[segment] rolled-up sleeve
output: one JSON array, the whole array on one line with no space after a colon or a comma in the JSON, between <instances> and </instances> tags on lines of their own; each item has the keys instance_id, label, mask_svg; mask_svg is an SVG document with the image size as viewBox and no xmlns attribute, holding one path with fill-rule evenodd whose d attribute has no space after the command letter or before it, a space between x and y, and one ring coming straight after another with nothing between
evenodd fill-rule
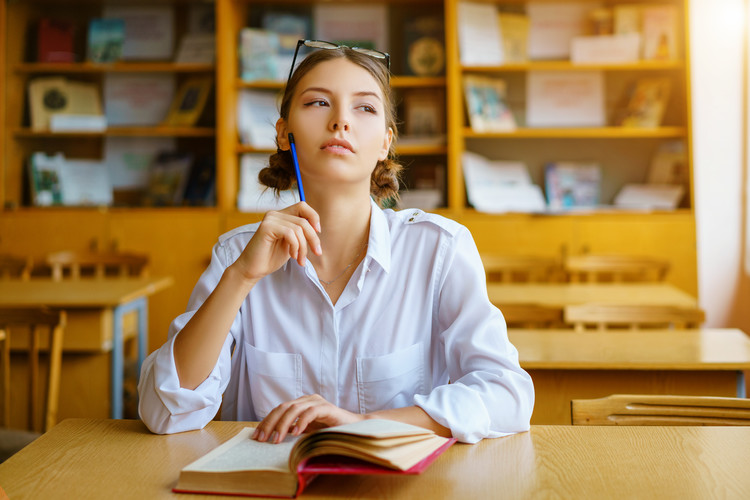
<instances>
[{"instance_id":1,"label":"rolled-up sleeve","mask_svg":"<svg viewBox=\"0 0 750 500\"><path fill-rule=\"evenodd\" d=\"M193 390L180 387L180 383L176 368L173 351L174 343L177 336L214 289L226 268L226 259L223 246L217 244L213 250L211 263L194 288L187 306L187 311L176 318L170 326L167 342L147 357L142 366L138 387L139 397L139 416L152 432L160 434L172 433L200 429L213 419L220 407L223 393L230 379L232 346L234 337L232 331L238 327L239 319L235 318L232 328L227 336L216 364L207 378Z\"/></svg>"},{"instance_id":2,"label":"rolled-up sleeve","mask_svg":"<svg viewBox=\"0 0 750 500\"><path fill-rule=\"evenodd\" d=\"M473 239L467 229L461 228L451 245L446 243L443 271L438 285L435 325L443 351L451 383L435 387L428 395L415 395L415 403L440 424L451 429L453 436L463 442L474 443L486 437L498 437L528 430L534 403L534 388L530 376L520 367L516 348L509 342L505 322L499 310L489 302L486 289L486 280L480 257Z\"/></svg>"}]
</instances>

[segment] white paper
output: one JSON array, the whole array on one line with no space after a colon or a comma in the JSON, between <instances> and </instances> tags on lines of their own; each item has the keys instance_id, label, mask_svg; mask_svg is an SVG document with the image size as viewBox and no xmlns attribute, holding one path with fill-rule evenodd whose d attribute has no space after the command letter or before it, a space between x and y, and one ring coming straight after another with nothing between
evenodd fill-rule
<instances>
[{"instance_id":1,"label":"white paper","mask_svg":"<svg viewBox=\"0 0 750 500\"><path fill-rule=\"evenodd\" d=\"M154 160L160 152L176 151L176 140L172 137L106 137L104 147L104 161L107 167L113 189L134 189L147 188L149 183L149 169Z\"/></svg>"},{"instance_id":2,"label":"white paper","mask_svg":"<svg viewBox=\"0 0 750 500\"><path fill-rule=\"evenodd\" d=\"M387 4L355 5L327 4L315 4L313 8L313 24L315 32L314 39L337 43L356 44L363 42L372 42L376 50L388 52L388 17Z\"/></svg>"},{"instance_id":3,"label":"white paper","mask_svg":"<svg viewBox=\"0 0 750 500\"><path fill-rule=\"evenodd\" d=\"M684 193L684 189L681 185L657 184L627 184L620 191L615 198L614 203L617 207L640 209L655 209L672 210L677 208Z\"/></svg>"},{"instance_id":4,"label":"white paper","mask_svg":"<svg viewBox=\"0 0 750 500\"><path fill-rule=\"evenodd\" d=\"M103 11L103 18L110 18L123 19L125 26L125 33L122 54L122 60L171 60L174 46L174 12L172 6L104 6Z\"/></svg>"},{"instance_id":5,"label":"white paper","mask_svg":"<svg viewBox=\"0 0 750 500\"><path fill-rule=\"evenodd\" d=\"M527 77L526 103L527 107L526 119L528 127L597 127L606 125L606 118L604 100L604 74L600 71L572 72L543 72L531 71Z\"/></svg>"},{"instance_id":6,"label":"white paper","mask_svg":"<svg viewBox=\"0 0 750 500\"><path fill-rule=\"evenodd\" d=\"M461 64L468 66L496 66L502 64L504 59L502 40L499 25L498 12L495 5L488 3L460 2L458 6L458 32Z\"/></svg>"},{"instance_id":7,"label":"white paper","mask_svg":"<svg viewBox=\"0 0 750 500\"><path fill-rule=\"evenodd\" d=\"M275 125L279 117L278 96L275 91L245 89L240 92L238 102L237 113L238 131L241 142L258 149L276 149L276 130Z\"/></svg>"},{"instance_id":8,"label":"white paper","mask_svg":"<svg viewBox=\"0 0 750 500\"><path fill-rule=\"evenodd\" d=\"M104 85L104 105L108 126L151 126L161 124L166 117L174 95L174 76L170 74L109 74L105 76Z\"/></svg>"},{"instance_id":9,"label":"white paper","mask_svg":"<svg viewBox=\"0 0 750 500\"><path fill-rule=\"evenodd\" d=\"M110 205L112 201L112 189L109 179L108 171L104 163L96 160L66 159L61 172L61 186L63 205Z\"/></svg>"},{"instance_id":10,"label":"white paper","mask_svg":"<svg viewBox=\"0 0 750 500\"><path fill-rule=\"evenodd\" d=\"M277 198L273 190L262 185L258 180L258 174L262 168L268 165L269 155L265 154L243 154L240 161L240 187L237 197L237 206L240 211L262 212L284 208L299 202L297 191L291 190L281 192Z\"/></svg>"},{"instance_id":11,"label":"white paper","mask_svg":"<svg viewBox=\"0 0 750 500\"><path fill-rule=\"evenodd\" d=\"M571 42L573 37L585 34L587 15L596 4L586 3L529 3L526 8L530 21L528 53L530 59L567 59L570 55Z\"/></svg>"},{"instance_id":12,"label":"white paper","mask_svg":"<svg viewBox=\"0 0 750 500\"><path fill-rule=\"evenodd\" d=\"M50 118L50 130L53 132L78 131L93 132L101 132L106 130L107 126L106 118L102 115L86 114L75 114L59 113L53 114Z\"/></svg>"},{"instance_id":13,"label":"white paper","mask_svg":"<svg viewBox=\"0 0 750 500\"><path fill-rule=\"evenodd\" d=\"M629 33L631 34L591 36L575 37L572 42L571 59L572 63L622 63L638 61L640 57L640 52L641 36L637 33Z\"/></svg>"},{"instance_id":14,"label":"white paper","mask_svg":"<svg viewBox=\"0 0 750 500\"><path fill-rule=\"evenodd\" d=\"M491 213L514 212L540 212L545 210L545 201L541 188L531 183L531 179L526 167L522 162L490 161L480 155L467 151L462 154L462 163L469 201L478 211Z\"/></svg>"}]
</instances>

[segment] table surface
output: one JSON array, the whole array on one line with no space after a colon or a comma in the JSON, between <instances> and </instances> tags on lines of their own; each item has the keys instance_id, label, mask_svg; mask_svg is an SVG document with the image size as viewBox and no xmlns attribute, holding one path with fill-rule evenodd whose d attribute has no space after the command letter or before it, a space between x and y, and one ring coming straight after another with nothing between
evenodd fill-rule
<instances>
[{"instance_id":1,"label":"table surface","mask_svg":"<svg viewBox=\"0 0 750 500\"><path fill-rule=\"evenodd\" d=\"M167 288L172 285L174 281L172 277L148 277L144 278L129 278L65 280L57 282L49 279L33 279L28 281L12 280L6 280L0 281L0 306L10 307L17 306L42 306L72 308L101 307L114 307L131 301L139 297L153 294Z\"/></svg>"},{"instance_id":2,"label":"table surface","mask_svg":"<svg viewBox=\"0 0 750 500\"><path fill-rule=\"evenodd\" d=\"M673 285L666 283L592 283L588 284L546 283L542 284L528 283L509 284L497 283L487 283L489 299L492 303L500 306L504 304L534 304L561 308L567 305L590 303L633 305L663 305L687 307L697 307L697 299Z\"/></svg>"},{"instance_id":3,"label":"table surface","mask_svg":"<svg viewBox=\"0 0 750 500\"><path fill-rule=\"evenodd\" d=\"M750 476L747 472L750 444L750 427L643 427L533 426L531 431L503 438L486 440L475 445L455 444L421 476L380 476L318 477L303 494L302 499L340 498L436 499L447 498L580 498L750 498ZM0 466L0 484L10 498L107 498L192 499L206 496L186 496L171 493L180 469L234 435L247 423L213 421L203 430L165 436L151 435L141 422L132 420L104 420L72 419L64 421Z\"/></svg>"},{"instance_id":4,"label":"table surface","mask_svg":"<svg viewBox=\"0 0 750 500\"><path fill-rule=\"evenodd\" d=\"M604 332L594 331L576 332L569 329L509 329L509 338L519 351L520 365L527 369L613 369L652 370L750 370L750 338L739 329L716 329L705 328L684 330L656 329L609 331Z\"/></svg>"}]
</instances>

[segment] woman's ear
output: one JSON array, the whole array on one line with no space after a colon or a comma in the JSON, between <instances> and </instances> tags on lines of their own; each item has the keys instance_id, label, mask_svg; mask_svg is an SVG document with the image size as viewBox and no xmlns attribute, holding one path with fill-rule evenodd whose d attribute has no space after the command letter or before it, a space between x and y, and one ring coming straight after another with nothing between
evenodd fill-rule
<instances>
[{"instance_id":1,"label":"woman's ear","mask_svg":"<svg viewBox=\"0 0 750 500\"><path fill-rule=\"evenodd\" d=\"M388 156L393 138L393 131L391 127L388 127L384 139L383 148L380 153L378 159L380 161L384 161ZM278 128L278 123L277 126Z\"/></svg>"},{"instance_id":2,"label":"woman's ear","mask_svg":"<svg viewBox=\"0 0 750 500\"><path fill-rule=\"evenodd\" d=\"M276 123L277 138L277 142L279 149L284 150L290 150L290 147L288 139L288 133L286 123L283 118L279 118Z\"/></svg>"}]
</instances>

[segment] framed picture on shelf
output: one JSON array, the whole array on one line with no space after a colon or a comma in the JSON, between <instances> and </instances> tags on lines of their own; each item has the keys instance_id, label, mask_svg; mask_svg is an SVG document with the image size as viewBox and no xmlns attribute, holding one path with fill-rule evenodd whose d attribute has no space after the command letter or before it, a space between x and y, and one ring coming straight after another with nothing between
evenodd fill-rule
<instances>
[{"instance_id":1,"label":"framed picture on shelf","mask_svg":"<svg viewBox=\"0 0 750 500\"><path fill-rule=\"evenodd\" d=\"M207 101L212 85L212 79L209 77L194 77L185 81L180 87L171 105L164 123L170 126L194 126L198 121Z\"/></svg>"},{"instance_id":2,"label":"framed picture on shelf","mask_svg":"<svg viewBox=\"0 0 750 500\"><path fill-rule=\"evenodd\" d=\"M443 90L439 89L432 90L422 89L418 91L407 91L403 96L404 108L404 131L406 136L425 138L444 137L445 131L445 95Z\"/></svg>"}]
</instances>

